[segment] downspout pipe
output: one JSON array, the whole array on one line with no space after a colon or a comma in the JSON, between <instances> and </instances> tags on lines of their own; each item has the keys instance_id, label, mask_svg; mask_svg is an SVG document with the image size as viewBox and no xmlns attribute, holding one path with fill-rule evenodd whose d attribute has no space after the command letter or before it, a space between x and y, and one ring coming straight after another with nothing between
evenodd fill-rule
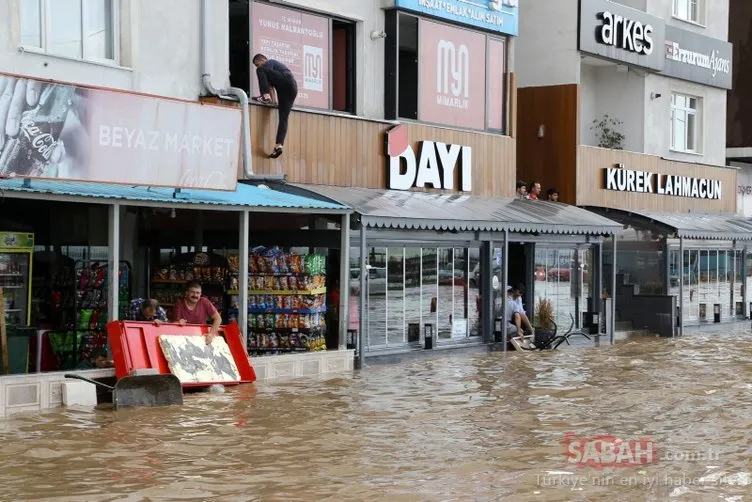
<instances>
[{"instance_id":1,"label":"downspout pipe","mask_svg":"<svg viewBox=\"0 0 752 502\"><path fill-rule=\"evenodd\" d=\"M247 94L243 89L235 87L229 87L225 89L216 89L213 84L211 75L209 71L208 65L211 55L209 41L209 4L211 0L201 0L201 28L200 32L202 84L207 94L220 97L225 96L231 96L236 98L242 107L243 162L244 173L246 178L254 178L251 153L252 149L250 137L249 100Z\"/></svg>"}]
</instances>

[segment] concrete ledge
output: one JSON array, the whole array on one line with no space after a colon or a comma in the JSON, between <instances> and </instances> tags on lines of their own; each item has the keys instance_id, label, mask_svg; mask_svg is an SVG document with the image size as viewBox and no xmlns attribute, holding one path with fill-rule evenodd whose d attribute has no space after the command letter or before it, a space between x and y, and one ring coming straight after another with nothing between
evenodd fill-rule
<instances>
[{"instance_id":1,"label":"concrete ledge","mask_svg":"<svg viewBox=\"0 0 752 502\"><path fill-rule=\"evenodd\" d=\"M31 412L58 407L63 404L63 382L74 383L69 379L65 379L63 372L51 372L49 373L40 373L4 376L0 377L0 418L7 417L15 413ZM70 371L65 373L76 373L93 379L115 377L115 370L111 369L104 369ZM96 393L94 386L83 382L76 382L91 387L92 392Z\"/></svg>"},{"instance_id":2,"label":"concrete ledge","mask_svg":"<svg viewBox=\"0 0 752 502\"><path fill-rule=\"evenodd\" d=\"M72 406L95 407L97 404L97 394L95 386L92 384L80 381L72 381L68 380L61 383L62 389L62 403L66 406Z\"/></svg>"},{"instance_id":3,"label":"concrete ledge","mask_svg":"<svg viewBox=\"0 0 752 502\"><path fill-rule=\"evenodd\" d=\"M93 406L97 404L96 388L93 384L65 379L64 373L74 373L94 379L107 378L115 378L115 369L102 369L0 376L0 418L5 418L15 413L32 412L68 405ZM251 358L251 362L256 372L258 381L266 381L274 379L313 377L321 375L352 372L354 368L354 350L341 350L306 353L277 355Z\"/></svg>"},{"instance_id":4,"label":"concrete ledge","mask_svg":"<svg viewBox=\"0 0 752 502\"><path fill-rule=\"evenodd\" d=\"M352 372L354 367L354 350L340 350L338 351L327 351L293 354L286 354L256 357L251 357L251 363L255 370L258 382L276 379L284 379L315 376L340 373Z\"/></svg>"}]
</instances>

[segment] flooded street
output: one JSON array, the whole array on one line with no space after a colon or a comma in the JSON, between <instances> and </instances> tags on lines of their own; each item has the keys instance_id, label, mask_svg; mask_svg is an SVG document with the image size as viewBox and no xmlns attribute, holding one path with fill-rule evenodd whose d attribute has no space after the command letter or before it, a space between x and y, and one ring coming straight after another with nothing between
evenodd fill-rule
<instances>
[{"instance_id":1,"label":"flooded street","mask_svg":"<svg viewBox=\"0 0 752 502\"><path fill-rule=\"evenodd\" d=\"M573 348L547 353L446 354L389 366L374 366L352 376L248 385L220 394L189 394L184 408L117 411L61 410L0 421L0 484L4 500L111 501L386 500L408 501L473 500L567 501L572 500L751 500L750 449L752 442L752 335L746 331L718 336L692 335L680 340L642 339L599 348ZM628 441L650 439L657 452L655 463L641 464L648 455L620 467L578 466L568 460L563 442L568 432L573 442L608 434Z\"/></svg>"}]
</instances>

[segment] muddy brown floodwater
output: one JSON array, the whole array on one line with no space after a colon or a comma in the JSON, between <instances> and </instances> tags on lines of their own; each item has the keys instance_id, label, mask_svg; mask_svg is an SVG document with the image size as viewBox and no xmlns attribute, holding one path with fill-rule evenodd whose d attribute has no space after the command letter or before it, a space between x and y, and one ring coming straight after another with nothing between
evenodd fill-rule
<instances>
[{"instance_id":1,"label":"muddy brown floodwater","mask_svg":"<svg viewBox=\"0 0 752 502\"><path fill-rule=\"evenodd\" d=\"M581 348L530 354L447 354L437 358L369 368L353 376L240 386L221 394L193 394L181 408L126 410L59 410L0 421L0 500L117 501L381 500L400 501L477 500L555 501L586 500L749 500L752 493L750 446L752 442L752 333L740 332L713 337L698 334L675 340L646 338L599 348ZM600 435L618 437L597 442L587 440ZM621 466L605 465L617 458L608 451L617 452Z\"/></svg>"}]
</instances>

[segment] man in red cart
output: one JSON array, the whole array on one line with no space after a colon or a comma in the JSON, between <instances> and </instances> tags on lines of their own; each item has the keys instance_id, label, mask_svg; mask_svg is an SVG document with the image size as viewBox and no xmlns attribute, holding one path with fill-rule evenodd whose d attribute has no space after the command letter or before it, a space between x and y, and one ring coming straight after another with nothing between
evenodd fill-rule
<instances>
[{"instance_id":1,"label":"man in red cart","mask_svg":"<svg viewBox=\"0 0 752 502\"><path fill-rule=\"evenodd\" d=\"M211 328L208 334L206 334L206 343L210 344L217 334L222 321L221 315L207 297L202 297L202 287L200 283L195 281L191 281L186 284L185 293L183 298L177 301L172 311L172 321L183 326L187 324L207 324L208 319L211 319Z\"/></svg>"}]
</instances>

